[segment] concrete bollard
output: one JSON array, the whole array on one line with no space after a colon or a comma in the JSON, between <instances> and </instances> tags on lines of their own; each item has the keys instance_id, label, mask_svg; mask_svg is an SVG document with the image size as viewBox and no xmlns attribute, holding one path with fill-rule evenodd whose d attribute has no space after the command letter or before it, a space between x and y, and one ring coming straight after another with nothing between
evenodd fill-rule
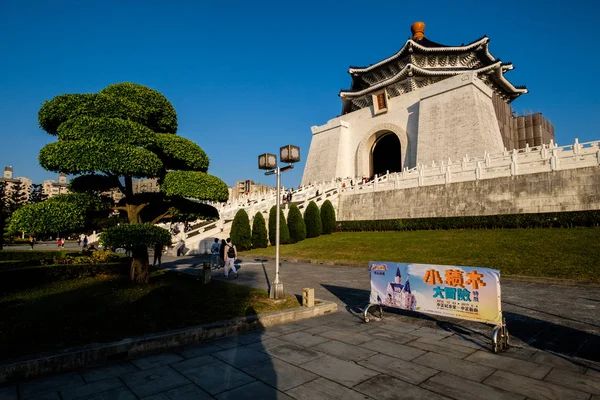
<instances>
[{"instance_id":1,"label":"concrete bollard","mask_svg":"<svg viewBox=\"0 0 600 400\"><path fill-rule=\"evenodd\" d=\"M314 307L314 289L310 288L304 288L302 294L302 305L306 307Z\"/></svg>"}]
</instances>

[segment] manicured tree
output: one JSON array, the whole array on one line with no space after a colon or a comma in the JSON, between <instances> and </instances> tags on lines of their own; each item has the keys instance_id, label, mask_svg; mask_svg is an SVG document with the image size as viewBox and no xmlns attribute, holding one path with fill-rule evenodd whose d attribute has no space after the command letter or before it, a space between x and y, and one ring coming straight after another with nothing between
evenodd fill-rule
<instances>
[{"instance_id":1,"label":"manicured tree","mask_svg":"<svg viewBox=\"0 0 600 400\"><path fill-rule=\"evenodd\" d=\"M296 205L292 204L289 210L287 223L288 225L290 236L290 243L296 243L305 239L306 237L306 226L301 213Z\"/></svg>"},{"instance_id":2,"label":"manicured tree","mask_svg":"<svg viewBox=\"0 0 600 400\"><path fill-rule=\"evenodd\" d=\"M149 278L149 269L145 267L149 263L147 247L153 247L157 244L167 246L171 244L171 235L169 231L163 228L147 223L142 224L124 224L108 228L108 229L100 234L100 241L104 247L124 248L131 252L133 260L130 272L130 277L132 281L142 283L148 282Z\"/></svg>"},{"instance_id":3,"label":"manicured tree","mask_svg":"<svg viewBox=\"0 0 600 400\"><path fill-rule=\"evenodd\" d=\"M236 246L237 250L246 250L251 248L251 231L249 219L248 215L244 209L237 210L237 212L232 223L230 236L232 243Z\"/></svg>"},{"instance_id":4,"label":"manicured tree","mask_svg":"<svg viewBox=\"0 0 600 400\"><path fill-rule=\"evenodd\" d=\"M162 220L185 215L213 217L217 214L215 208L190 200L226 201L228 197L227 185L218 178L207 174L209 159L203 150L196 144L177 135L177 115L171 103L160 93L144 86L130 83L122 83L109 86L95 94L64 94L44 103L37 115L41 128L51 135L57 136L58 140L45 146L39 154L40 165L50 171L79 175L71 181L71 190L78 192L86 192L96 196L101 192L117 188L125 197L117 204L109 207L125 214L130 224L149 222L153 224ZM159 178L161 193L133 193L133 178ZM141 258L146 261L132 263L132 279L139 282L147 281L149 267L146 256ZM148 246L152 245L153 236L149 235ZM130 245L139 246L139 241Z\"/></svg>"},{"instance_id":5,"label":"manicured tree","mask_svg":"<svg viewBox=\"0 0 600 400\"><path fill-rule=\"evenodd\" d=\"M262 213L258 212L254 217L252 228L252 235L251 240L252 248L268 248L268 242L267 231L265 221Z\"/></svg>"},{"instance_id":6,"label":"manicured tree","mask_svg":"<svg viewBox=\"0 0 600 400\"><path fill-rule=\"evenodd\" d=\"M333 233L336 229L336 222L335 211L332 204L328 199L321 205L320 215L321 217L323 234L329 234Z\"/></svg>"},{"instance_id":7,"label":"manicured tree","mask_svg":"<svg viewBox=\"0 0 600 400\"><path fill-rule=\"evenodd\" d=\"M76 193L67 195L58 195L45 201L29 205L22 207L15 211L10 219L8 230L10 233L23 232L27 232L31 234L55 234L58 232L73 232L90 225L91 221L98 213L102 213L107 208L98 197L83 193Z\"/></svg>"},{"instance_id":8,"label":"manicured tree","mask_svg":"<svg viewBox=\"0 0 600 400\"><path fill-rule=\"evenodd\" d=\"M272 206L270 210L269 215L269 240L272 246L276 244L276 206ZM290 242L290 236L287 224L282 210L280 208L280 244L286 244Z\"/></svg>"},{"instance_id":9,"label":"manicured tree","mask_svg":"<svg viewBox=\"0 0 600 400\"><path fill-rule=\"evenodd\" d=\"M319 207L317 205L314 201L311 201L308 206L305 212L304 216L304 220L306 227L306 237L309 238L318 237L322 232L322 224Z\"/></svg>"}]
</instances>

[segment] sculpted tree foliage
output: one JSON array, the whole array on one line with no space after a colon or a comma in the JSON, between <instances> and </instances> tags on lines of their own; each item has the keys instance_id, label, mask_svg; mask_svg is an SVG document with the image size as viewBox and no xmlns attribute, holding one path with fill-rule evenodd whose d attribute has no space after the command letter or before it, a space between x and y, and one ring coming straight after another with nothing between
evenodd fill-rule
<instances>
[{"instance_id":1,"label":"sculpted tree foliage","mask_svg":"<svg viewBox=\"0 0 600 400\"><path fill-rule=\"evenodd\" d=\"M252 248L268 248L268 239L266 226L264 218L260 212L257 212L253 220L251 242Z\"/></svg>"},{"instance_id":2,"label":"sculpted tree foliage","mask_svg":"<svg viewBox=\"0 0 600 400\"><path fill-rule=\"evenodd\" d=\"M125 196L117 205L110 205L110 209L125 213L130 224L156 223L162 220L177 217L181 219L188 215L195 217L213 217L218 214L213 208L191 200L226 201L228 197L227 185L218 178L208 174L209 159L203 150L194 142L176 135L178 125L176 112L171 103L160 93L144 86L130 83L122 83L108 86L96 94L68 94L57 96L43 104L38 114L40 127L58 140L45 146L39 153L39 162L46 170L78 175L70 184L73 191L97 195L103 191L116 188ZM156 194L134 194L132 182L134 178L157 178L161 186L161 192ZM132 273L132 279L141 282L147 281L148 261L133 263L138 273Z\"/></svg>"},{"instance_id":3,"label":"sculpted tree foliage","mask_svg":"<svg viewBox=\"0 0 600 400\"><path fill-rule=\"evenodd\" d=\"M247 250L251 248L251 231L249 219L248 215L245 210L241 209L237 211L237 212L232 223L230 236L232 242L238 250Z\"/></svg>"},{"instance_id":4,"label":"sculpted tree foliage","mask_svg":"<svg viewBox=\"0 0 600 400\"><path fill-rule=\"evenodd\" d=\"M268 224L269 226L269 230L268 234L271 245L276 245L276 206L272 206L269 213L269 220ZM280 244L286 244L290 242L290 236L289 231L283 211L280 208Z\"/></svg>"},{"instance_id":5,"label":"sculpted tree foliage","mask_svg":"<svg viewBox=\"0 0 600 400\"><path fill-rule=\"evenodd\" d=\"M290 236L290 243L296 243L305 239L306 237L306 226L300 211L296 205L292 204L289 210L287 223L288 225Z\"/></svg>"},{"instance_id":6,"label":"sculpted tree foliage","mask_svg":"<svg viewBox=\"0 0 600 400\"><path fill-rule=\"evenodd\" d=\"M326 200L321 206L320 215L321 217L323 234L330 234L336 231L336 223L335 210L330 200Z\"/></svg>"},{"instance_id":7,"label":"sculpted tree foliage","mask_svg":"<svg viewBox=\"0 0 600 400\"><path fill-rule=\"evenodd\" d=\"M306 227L306 237L309 238L317 237L321 234L323 229L322 224L319 207L317 205L314 201L311 201L307 207L305 212L304 219Z\"/></svg>"}]
</instances>

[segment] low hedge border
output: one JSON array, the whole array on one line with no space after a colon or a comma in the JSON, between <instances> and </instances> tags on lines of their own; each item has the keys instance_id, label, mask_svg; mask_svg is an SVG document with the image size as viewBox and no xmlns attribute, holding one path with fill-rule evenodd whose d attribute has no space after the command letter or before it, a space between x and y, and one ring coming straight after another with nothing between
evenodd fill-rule
<instances>
[{"instance_id":1,"label":"low hedge border","mask_svg":"<svg viewBox=\"0 0 600 400\"><path fill-rule=\"evenodd\" d=\"M2 270L0 272L0 287L20 288L24 286L48 282L100 275L116 275L129 276L130 262L126 261L124 262L98 264L58 264L39 266L32 266L23 268Z\"/></svg>"},{"instance_id":2,"label":"low hedge border","mask_svg":"<svg viewBox=\"0 0 600 400\"><path fill-rule=\"evenodd\" d=\"M401 219L351 221L338 221L337 230L341 232L384 231L438 230L465 229L547 228L596 227L600 225L600 210L583 211L527 214L514 214L479 216L446 217Z\"/></svg>"},{"instance_id":3,"label":"low hedge border","mask_svg":"<svg viewBox=\"0 0 600 400\"><path fill-rule=\"evenodd\" d=\"M24 250L18 251L2 250L0 253L0 261L8 260L9 261L22 261L37 260L35 261L44 260L51 260L57 257L61 258L70 255L79 255L83 254L79 251L72 251L64 250L66 251L48 250Z\"/></svg>"}]
</instances>

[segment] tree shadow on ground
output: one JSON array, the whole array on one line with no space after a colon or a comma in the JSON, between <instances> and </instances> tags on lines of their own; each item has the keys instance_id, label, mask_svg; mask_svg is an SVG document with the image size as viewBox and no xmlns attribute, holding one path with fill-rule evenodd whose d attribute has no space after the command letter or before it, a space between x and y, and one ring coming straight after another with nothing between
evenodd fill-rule
<instances>
[{"instance_id":1,"label":"tree shadow on ground","mask_svg":"<svg viewBox=\"0 0 600 400\"><path fill-rule=\"evenodd\" d=\"M504 311L503 314L510 334L514 344L522 343L540 350L552 352L561 357L574 357L594 361L600 361L600 336L581 330L517 313ZM489 345L492 327L486 324L431 316L411 311L384 307L384 321L386 313L393 314L398 320L423 326L435 326L458 335L462 338L476 343ZM322 284L321 286L337 297L346 305L346 309L358 318L362 318L362 312L369 302L370 291L365 290Z\"/></svg>"}]
</instances>

